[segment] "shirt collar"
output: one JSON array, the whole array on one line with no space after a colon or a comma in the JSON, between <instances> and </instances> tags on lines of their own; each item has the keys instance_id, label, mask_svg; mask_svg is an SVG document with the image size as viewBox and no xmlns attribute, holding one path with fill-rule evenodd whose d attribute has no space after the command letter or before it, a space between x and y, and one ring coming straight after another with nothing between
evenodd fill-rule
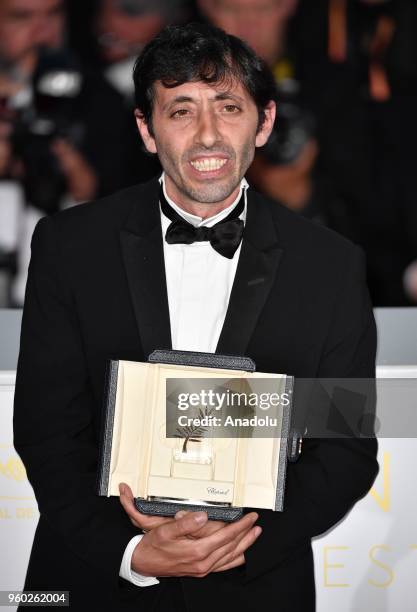
<instances>
[{"instance_id":1,"label":"shirt collar","mask_svg":"<svg viewBox=\"0 0 417 612\"><path fill-rule=\"evenodd\" d=\"M237 196L230 206L211 217L205 219L187 212L181 208L167 195L165 183L165 174L163 171L159 180L163 187L164 194L167 201L172 208L189 223L195 227L199 227L203 226L210 227L225 218L237 205L240 199L243 190L244 190L245 206L240 217L244 222L246 218L247 194L248 183L245 178L242 178L238 195ZM166 219L165 214L162 218Z\"/></svg>"}]
</instances>

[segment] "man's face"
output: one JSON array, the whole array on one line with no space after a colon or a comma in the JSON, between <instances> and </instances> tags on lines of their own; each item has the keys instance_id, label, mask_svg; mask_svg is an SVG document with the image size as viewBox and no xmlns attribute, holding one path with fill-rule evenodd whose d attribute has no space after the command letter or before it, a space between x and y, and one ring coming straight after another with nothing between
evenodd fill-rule
<instances>
[{"instance_id":1,"label":"man's face","mask_svg":"<svg viewBox=\"0 0 417 612\"><path fill-rule=\"evenodd\" d=\"M0 56L12 63L23 60L40 46L55 48L62 44L64 26L65 22L63 0L0 0Z\"/></svg>"},{"instance_id":2,"label":"man's face","mask_svg":"<svg viewBox=\"0 0 417 612\"><path fill-rule=\"evenodd\" d=\"M289 17L295 9L298 0L198 0L199 7L211 23L231 34L246 41L256 52L260 56L268 62L274 61L273 53L280 41L276 39L282 36L282 31Z\"/></svg>"},{"instance_id":3,"label":"man's face","mask_svg":"<svg viewBox=\"0 0 417 612\"><path fill-rule=\"evenodd\" d=\"M166 88L158 81L154 86L155 96L152 119L153 137L149 132L148 127L137 111L137 123L146 146L150 152L157 153L166 175L168 193L179 204L203 203L208 204L226 202L235 193L254 156L255 147L264 145L271 131L275 115L275 105L271 101L266 110L266 120L258 132L258 113L255 103L239 81L229 85L208 85L202 82L189 82L173 88Z\"/></svg>"},{"instance_id":4,"label":"man's face","mask_svg":"<svg viewBox=\"0 0 417 612\"><path fill-rule=\"evenodd\" d=\"M165 18L157 10L141 13L137 15L132 15L121 9L117 2L113 0L102 0L99 14L97 19L96 28L103 58L110 63L120 61L133 55L138 55L141 49L151 40L155 37L165 24Z\"/></svg>"}]
</instances>

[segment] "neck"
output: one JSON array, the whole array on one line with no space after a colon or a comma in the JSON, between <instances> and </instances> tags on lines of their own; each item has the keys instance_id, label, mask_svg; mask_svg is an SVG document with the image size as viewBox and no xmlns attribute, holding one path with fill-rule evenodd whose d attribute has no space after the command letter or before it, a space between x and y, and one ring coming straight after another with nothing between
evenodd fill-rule
<instances>
[{"instance_id":1,"label":"neck","mask_svg":"<svg viewBox=\"0 0 417 612\"><path fill-rule=\"evenodd\" d=\"M230 206L238 196L240 189L240 183L226 199L220 202L208 203L203 203L193 200L178 190L170 178L170 177L165 174L165 185L166 193L171 200L179 207L186 212L204 219L214 216Z\"/></svg>"}]
</instances>

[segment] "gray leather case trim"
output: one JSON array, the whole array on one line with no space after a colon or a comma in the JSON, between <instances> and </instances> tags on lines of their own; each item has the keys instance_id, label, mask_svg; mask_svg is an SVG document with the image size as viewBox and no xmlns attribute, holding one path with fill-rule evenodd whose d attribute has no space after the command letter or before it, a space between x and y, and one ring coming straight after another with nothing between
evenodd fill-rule
<instances>
[{"instance_id":1,"label":"gray leather case trim","mask_svg":"<svg viewBox=\"0 0 417 612\"><path fill-rule=\"evenodd\" d=\"M275 511L282 511L283 509L284 496L288 448L291 419L291 412L293 397L293 392L294 378L289 376L286 379L285 393L289 394L290 401L288 405L283 407L283 416L281 432L281 441L279 463L279 468L277 476L275 507Z\"/></svg>"},{"instance_id":2,"label":"gray leather case trim","mask_svg":"<svg viewBox=\"0 0 417 612\"><path fill-rule=\"evenodd\" d=\"M148 357L148 361L154 363L160 363L189 366L195 366L219 368L248 371L249 372L254 372L256 368L254 361L248 357L229 355L223 355L210 353L190 351L164 350L158 349L152 352Z\"/></svg>"},{"instance_id":3,"label":"gray leather case trim","mask_svg":"<svg viewBox=\"0 0 417 612\"><path fill-rule=\"evenodd\" d=\"M167 502L151 500L144 500L139 498L135 498L135 506L141 513L145 514L163 516L174 516L179 510L194 511L192 512L202 511L206 512L210 520L219 520L227 522L231 522L237 520L243 516L243 508L236 507L216 506L207 505L187 504L179 502Z\"/></svg>"},{"instance_id":4,"label":"gray leather case trim","mask_svg":"<svg viewBox=\"0 0 417 612\"><path fill-rule=\"evenodd\" d=\"M110 472L110 465L112 444L115 404L117 388L118 371L119 361L111 360L108 365L107 374L106 378L104 412L102 430L100 461L100 469L98 475L98 480L97 487L99 496L108 496L108 491Z\"/></svg>"}]
</instances>

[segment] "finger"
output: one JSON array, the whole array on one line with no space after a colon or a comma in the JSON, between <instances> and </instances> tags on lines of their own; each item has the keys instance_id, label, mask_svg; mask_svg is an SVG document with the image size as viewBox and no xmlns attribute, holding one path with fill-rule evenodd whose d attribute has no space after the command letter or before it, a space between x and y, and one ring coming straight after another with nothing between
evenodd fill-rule
<instances>
[{"instance_id":1,"label":"finger","mask_svg":"<svg viewBox=\"0 0 417 612\"><path fill-rule=\"evenodd\" d=\"M173 519L169 517L162 517L151 515L144 515L138 512L140 518L136 519L129 516L129 518L133 525L146 532L148 532L158 527L167 523L172 522Z\"/></svg>"},{"instance_id":2,"label":"finger","mask_svg":"<svg viewBox=\"0 0 417 612\"><path fill-rule=\"evenodd\" d=\"M188 536L191 539L197 540L202 538L206 538L220 529L224 528L228 524L221 521L209 520L200 530Z\"/></svg>"},{"instance_id":3,"label":"finger","mask_svg":"<svg viewBox=\"0 0 417 612\"><path fill-rule=\"evenodd\" d=\"M176 512L174 519L175 518L177 520L184 517L188 512L183 510Z\"/></svg>"},{"instance_id":4,"label":"finger","mask_svg":"<svg viewBox=\"0 0 417 612\"><path fill-rule=\"evenodd\" d=\"M133 493L130 487L127 483L123 482L119 483L119 490L120 494L131 500L135 499L134 498Z\"/></svg>"},{"instance_id":5,"label":"finger","mask_svg":"<svg viewBox=\"0 0 417 612\"><path fill-rule=\"evenodd\" d=\"M149 531L163 525L173 522L173 518L169 517L156 516L152 515L145 515L138 512L140 519L135 519L138 523L140 520L141 528L145 530Z\"/></svg>"},{"instance_id":6,"label":"finger","mask_svg":"<svg viewBox=\"0 0 417 612\"><path fill-rule=\"evenodd\" d=\"M231 523L207 537L200 540L199 545L205 549L207 558L212 552L221 548L229 543L234 542L250 529L251 529L258 518L258 515L255 511L247 514L238 521Z\"/></svg>"},{"instance_id":7,"label":"finger","mask_svg":"<svg viewBox=\"0 0 417 612\"><path fill-rule=\"evenodd\" d=\"M120 498L120 502L123 507L127 513L130 517L136 519L141 518L137 516L139 514L134 505L134 498L131 490L129 486L124 483L120 483L119 486Z\"/></svg>"},{"instance_id":8,"label":"finger","mask_svg":"<svg viewBox=\"0 0 417 612\"><path fill-rule=\"evenodd\" d=\"M213 565L212 570L213 571L221 566L229 563L233 561L237 557L244 554L250 546L256 542L262 532L261 527L257 526L252 529L240 539L235 548L218 561Z\"/></svg>"},{"instance_id":9,"label":"finger","mask_svg":"<svg viewBox=\"0 0 417 612\"><path fill-rule=\"evenodd\" d=\"M172 521L168 524L162 526L159 532L160 537L164 539L172 539L183 538L199 530L204 525L208 522L208 517L206 512L187 512L182 518Z\"/></svg>"},{"instance_id":10,"label":"finger","mask_svg":"<svg viewBox=\"0 0 417 612\"><path fill-rule=\"evenodd\" d=\"M235 546L226 546L214 552L207 560L209 564L211 572L222 566L233 562L238 557L244 554L248 548L254 544L262 532L261 527L257 526L251 529L241 537Z\"/></svg>"},{"instance_id":11,"label":"finger","mask_svg":"<svg viewBox=\"0 0 417 612\"><path fill-rule=\"evenodd\" d=\"M251 545L252 545L260 533L260 528L256 527L253 527L246 533L238 538L234 541L227 544L212 552L208 557L200 558L194 566L195 568L197 577L203 577L214 570L219 568L234 561L236 557L241 555ZM238 549L238 546L241 542L243 543ZM196 548L200 543L195 543Z\"/></svg>"},{"instance_id":12,"label":"finger","mask_svg":"<svg viewBox=\"0 0 417 612\"><path fill-rule=\"evenodd\" d=\"M219 566L218 566L210 571L214 572L212 573L225 571L242 565L245 564L245 558L244 554L241 554L232 561L223 565Z\"/></svg>"},{"instance_id":13,"label":"finger","mask_svg":"<svg viewBox=\"0 0 417 612\"><path fill-rule=\"evenodd\" d=\"M146 515L139 512L134 505L134 496L129 486L125 483L119 483L120 501L133 524L141 529L151 530L159 526L172 521L174 519L167 517L161 517L150 515Z\"/></svg>"},{"instance_id":14,"label":"finger","mask_svg":"<svg viewBox=\"0 0 417 612\"><path fill-rule=\"evenodd\" d=\"M196 540L210 535L225 526L227 523L220 521L212 520L208 520L206 524L202 528L196 532L187 536L191 539L195 539ZM175 520L179 519L186 515L190 511L180 510L175 515Z\"/></svg>"}]
</instances>

